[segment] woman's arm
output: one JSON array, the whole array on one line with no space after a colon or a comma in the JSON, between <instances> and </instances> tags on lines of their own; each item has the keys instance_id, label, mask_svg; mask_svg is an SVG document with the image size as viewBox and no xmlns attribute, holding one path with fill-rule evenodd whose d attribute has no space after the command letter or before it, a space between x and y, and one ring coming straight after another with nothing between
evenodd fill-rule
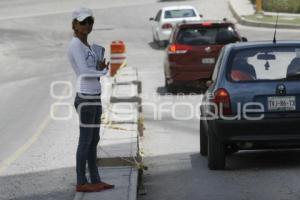
<instances>
[{"instance_id":1,"label":"woman's arm","mask_svg":"<svg viewBox=\"0 0 300 200\"><path fill-rule=\"evenodd\" d=\"M107 72L109 70L105 69L101 71L96 70L96 66L95 65L95 69L92 69L88 68L88 65L86 61L84 50L80 44L76 42L73 42L70 49L70 53L75 63L77 72L80 76L91 77L97 77L104 76Z\"/></svg>"}]
</instances>

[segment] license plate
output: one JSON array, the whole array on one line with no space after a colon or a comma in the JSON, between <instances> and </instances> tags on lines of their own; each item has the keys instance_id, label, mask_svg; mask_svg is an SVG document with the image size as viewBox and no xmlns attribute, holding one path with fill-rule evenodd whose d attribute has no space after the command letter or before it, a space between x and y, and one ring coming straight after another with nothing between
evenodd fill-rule
<instances>
[{"instance_id":1,"label":"license plate","mask_svg":"<svg viewBox=\"0 0 300 200\"><path fill-rule=\"evenodd\" d=\"M268 97L268 110L271 111L291 111L296 110L296 100L295 96L282 96L282 97L277 96L275 97Z\"/></svg>"},{"instance_id":2,"label":"license plate","mask_svg":"<svg viewBox=\"0 0 300 200\"><path fill-rule=\"evenodd\" d=\"M202 64L214 64L215 62L215 58L203 58L202 60Z\"/></svg>"}]
</instances>

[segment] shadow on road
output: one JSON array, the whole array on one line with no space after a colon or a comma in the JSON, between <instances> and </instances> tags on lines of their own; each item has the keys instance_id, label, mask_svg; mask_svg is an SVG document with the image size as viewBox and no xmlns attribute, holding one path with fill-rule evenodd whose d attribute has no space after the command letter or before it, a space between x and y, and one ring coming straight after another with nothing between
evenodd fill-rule
<instances>
[{"instance_id":1,"label":"shadow on road","mask_svg":"<svg viewBox=\"0 0 300 200\"><path fill-rule=\"evenodd\" d=\"M280 150L267 150L245 151L241 151L232 155L227 157L226 162L226 170L236 171L237 170L247 170L251 169L258 170L285 169L300 168L300 149L290 149L284 150Z\"/></svg>"},{"instance_id":2,"label":"shadow on road","mask_svg":"<svg viewBox=\"0 0 300 200\"><path fill-rule=\"evenodd\" d=\"M226 157L226 165L225 170L221 170L218 172L239 171L246 171L253 170L257 171L264 170L270 170L287 169L300 168L300 149L279 149L277 150L246 150L235 153ZM199 154L191 155L192 165L197 168L199 167L199 159L205 158L205 162L207 163L207 158L202 156L199 157ZM206 165L207 170L209 170Z\"/></svg>"},{"instance_id":3,"label":"shadow on road","mask_svg":"<svg viewBox=\"0 0 300 200\"><path fill-rule=\"evenodd\" d=\"M161 96L172 95L172 94L167 92L166 88L163 86L162 87L158 87L156 92Z\"/></svg>"},{"instance_id":4,"label":"shadow on road","mask_svg":"<svg viewBox=\"0 0 300 200\"><path fill-rule=\"evenodd\" d=\"M187 199L191 200L208 199L212 200L231 199L242 199L246 196L250 199L274 199L274 195L286 195L283 190L276 190L271 193L265 193L266 189L279 188L283 185L291 191L289 199L297 199L298 191L298 185L299 178L295 177L300 165L300 150L280 150L276 151L249 151L234 154L230 156L225 170L209 170L207 166L207 159L196 152L177 154L171 154L159 156L145 157L144 161L147 166L149 166L149 170L144 174L144 185L148 195L140 196L140 200L144 200ZM264 194L264 198L256 198L258 194Z\"/></svg>"},{"instance_id":5,"label":"shadow on road","mask_svg":"<svg viewBox=\"0 0 300 200\"><path fill-rule=\"evenodd\" d=\"M155 50L159 50L164 51L166 47L159 46L158 44L153 42L149 42L148 44L151 48Z\"/></svg>"}]
</instances>

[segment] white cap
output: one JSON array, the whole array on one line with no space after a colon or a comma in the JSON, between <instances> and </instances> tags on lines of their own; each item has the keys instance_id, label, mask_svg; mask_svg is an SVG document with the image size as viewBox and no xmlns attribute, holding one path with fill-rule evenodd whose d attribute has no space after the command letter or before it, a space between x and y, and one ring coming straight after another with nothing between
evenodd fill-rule
<instances>
[{"instance_id":1,"label":"white cap","mask_svg":"<svg viewBox=\"0 0 300 200\"><path fill-rule=\"evenodd\" d=\"M75 9L72 14L73 21L75 19L76 19L81 22L82 21L86 18L91 16L92 18L93 14L93 13L91 9L84 7L80 7L76 9Z\"/></svg>"}]
</instances>

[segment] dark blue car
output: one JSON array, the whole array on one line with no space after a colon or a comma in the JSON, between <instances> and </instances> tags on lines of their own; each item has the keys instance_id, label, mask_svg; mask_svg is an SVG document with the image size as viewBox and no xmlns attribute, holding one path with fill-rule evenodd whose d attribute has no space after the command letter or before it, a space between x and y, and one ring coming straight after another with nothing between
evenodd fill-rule
<instances>
[{"instance_id":1,"label":"dark blue car","mask_svg":"<svg viewBox=\"0 0 300 200\"><path fill-rule=\"evenodd\" d=\"M237 43L226 45L221 52L212 76L212 80L206 83L209 87L204 95L201 106L200 133L200 153L205 156L208 155L208 165L210 169L225 169L226 155L241 149L255 149L300 147L300 41L280 41L278 42L257 42Z\"/></svg>"}]
</instances>

